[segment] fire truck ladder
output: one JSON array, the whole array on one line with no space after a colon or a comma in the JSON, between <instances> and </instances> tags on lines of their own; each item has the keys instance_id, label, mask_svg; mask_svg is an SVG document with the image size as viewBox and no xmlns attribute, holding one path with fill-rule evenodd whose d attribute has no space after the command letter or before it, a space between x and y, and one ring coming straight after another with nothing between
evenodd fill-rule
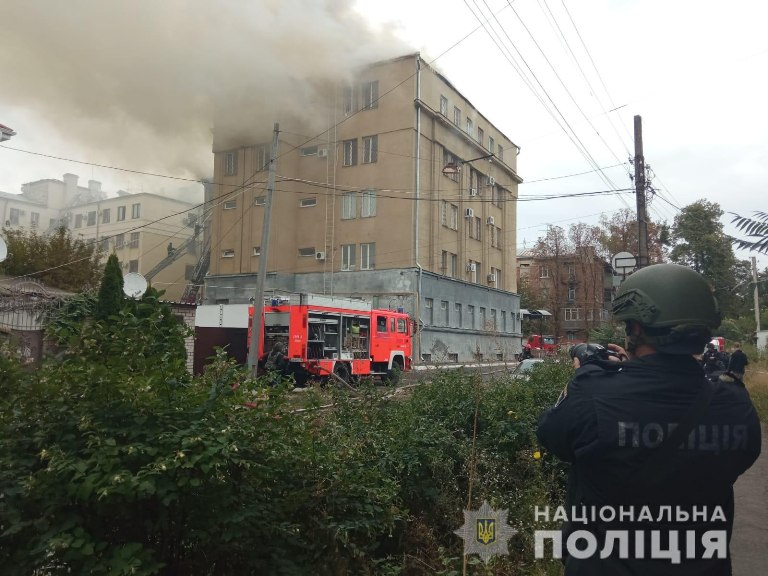
<instances>
[{"instance_id":1,"label":"fire truck ladder","mask_svg":"<svg viewBox=\"0 0 768 576\"><path fill-rule=\"evenodd\" d=\"M203 246L201 257L196 265L191 278L185 288L181 301L188 303L196 303L199 291L205 276L208 270L210 261L210 236L208 234Z\"/></svg>"}]
</instances>

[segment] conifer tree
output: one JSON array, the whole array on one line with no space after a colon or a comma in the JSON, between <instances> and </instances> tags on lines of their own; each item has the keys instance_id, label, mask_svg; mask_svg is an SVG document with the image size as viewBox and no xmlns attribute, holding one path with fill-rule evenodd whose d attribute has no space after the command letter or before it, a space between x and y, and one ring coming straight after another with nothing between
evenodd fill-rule
<instances>
[{"instance_id":1,"label":"conifer tree","mask_svg":"<svg viewBox=\"0 0 768 576\"><path fill-rule=\"evenodd\" d=\"M123 279L119 262L117 257L114 253L109 256L101 282L96 307L96 317L99 319L105 319L112 315L116 315L122 307L124 295L123 292Z\"/></svg>"}]
</instances>

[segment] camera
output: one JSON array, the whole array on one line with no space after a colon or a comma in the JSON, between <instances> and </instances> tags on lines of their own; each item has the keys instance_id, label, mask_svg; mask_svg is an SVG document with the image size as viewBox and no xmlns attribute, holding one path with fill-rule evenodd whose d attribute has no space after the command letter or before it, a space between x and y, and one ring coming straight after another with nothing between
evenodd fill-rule
<instances>
[{"instance_id":1,"label":"camera","mask_svg":"<svg viewBox=\"0 0 768 576\"><path fill-rule=\"evenodd\" d=\"M607 361L611 359L620 359L619 354L599 344L593 343L581 343L571 347L570 352L571 358L578 358L580 365L582 366L590 362L601 361Z\"/></svg>"}]
</instances>

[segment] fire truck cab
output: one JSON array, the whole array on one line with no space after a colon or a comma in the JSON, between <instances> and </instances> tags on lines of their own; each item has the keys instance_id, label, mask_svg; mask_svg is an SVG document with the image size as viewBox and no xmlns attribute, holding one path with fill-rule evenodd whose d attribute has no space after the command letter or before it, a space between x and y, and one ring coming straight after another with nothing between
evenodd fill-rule
<instances>
[{"instance_id":1,"label":"fire truck cab","mask_svg":"<svg viewBox=\"0 0 768 576\"><path fill-rule=\"evenodd\" d=\"M293 375L299 384L310 378L336 375L347 381L352 377L368 376L393 377L399 372L411 370L413 324L409 316L401 311L374 309L364 301L345 298L308 294L299 294L288 297L272 298L265 302L262 326L263 330L258 356L260 365L264 365L270 352L277 347L283 350L287 360L285 370ZM249 345L253 311L252 306L249 312Z\"/></svg>"}]
</instances>

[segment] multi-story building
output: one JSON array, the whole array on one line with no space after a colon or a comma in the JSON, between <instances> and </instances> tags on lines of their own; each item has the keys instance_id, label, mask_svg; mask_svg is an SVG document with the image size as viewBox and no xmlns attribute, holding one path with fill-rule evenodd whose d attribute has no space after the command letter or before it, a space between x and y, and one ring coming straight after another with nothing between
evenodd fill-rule
<instances>
[{"instance_id":1,"label":"multi-story building","mask_svg":"<svg viewBox=\"0 0 768 576\"><path fill-rule=\"evenodd\" d=\"M551 325L551 330L561 343L587 341L590 331L609 321L613 290L613 271L610 263L598 256L593 248L587 247L576 252L554 256L537 254L535 250L524 250L517 253L518 282L527 284L527 289L540 304L553 315L547 320Z\"/></svg>"},{"instance_id":2,"label":"multi-story building","mask_svg":"<svg viewBox=\"0 0 768 576\"><path fill-rule=\"evenodd\" d=\"M116 197L107 197L98 181L90 180L87 188L78 185L78 176L66 173L62 180L48 179L23 184L21 194L0 193L1 211L6 228L30 228L44 232L62 224L68 226L75 237L90 241L100 241L105 258L113 251L118 255L125 272L138 272L146 275L155 287L166 291L165 299L179 300L184 292L193 270L202 255L196 233L197 213L195 205L150 193L131 194L119 190Z\"/></svg>"},{"instance_id":3,"label":"multi-story building","mask_svg":"<svg viewBox=\"0 0 768 576\"><path fill-rule=\"evenodd\" d=\"M294 292L302 291L365 298L376 306L405 308L421 325L415 358L461 361L502 357L520 349L520 322L515 271L515 244L518 146L485 117L439 73L415 54L375 64L357 72L352 83L335 85L328 90L326 105L318 105L314 118L323 122L324 131L316 137L298 135L310 132L306 125L281 126L276 166L276 183L272 200L266 283L268 289ZM261 140L233 147L228 134L214 131L214 182L217 207L213 215L210 274L206 281L206 304L245 304L252 298L259 264L270 152L270 125Z\"/></svg>"}]
</instances>

